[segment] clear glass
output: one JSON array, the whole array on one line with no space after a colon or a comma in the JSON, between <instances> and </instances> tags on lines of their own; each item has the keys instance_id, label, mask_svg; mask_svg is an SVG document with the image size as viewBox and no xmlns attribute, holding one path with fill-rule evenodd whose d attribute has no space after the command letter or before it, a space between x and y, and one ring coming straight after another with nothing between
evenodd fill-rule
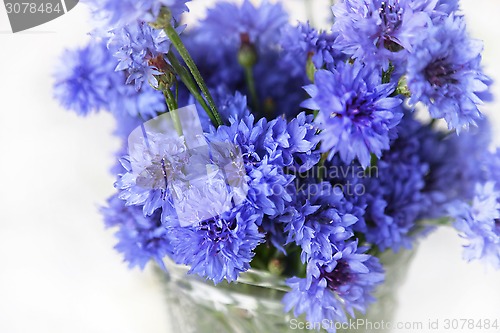
<instances>
[{"instance_id":1,"label":"clear glass","mask_svg":"<svg viewBox=\"0 0 500 333\"><path fill-rule=\"evenodd\" d=\"M193 275L187 275L188 268L166 261L167 273L160 271L166 291L169 313L170 332L181 333L264 333L311 332L310 330L297 328L296 322L304 322L304 318L300 318L296 321L290 321L295 318L290 314L284 313L281 299L288 289L283 279L263 271L251 270L241 275L237 283L221 283L215 286L210 282ZM356 318L364 318L372 322L391 321L397 305L397 291L404 281L414 254L416 250L406 250L396 253L389 251L382 254L381 259L386 270L386 276L385 283L379 287L376 294L377 300L368 310L366 314L358 314ZM337 330L342 333L371 332L370 330ZM379 328L378 333L383 332Z\"/></svg>"}]
</instances>

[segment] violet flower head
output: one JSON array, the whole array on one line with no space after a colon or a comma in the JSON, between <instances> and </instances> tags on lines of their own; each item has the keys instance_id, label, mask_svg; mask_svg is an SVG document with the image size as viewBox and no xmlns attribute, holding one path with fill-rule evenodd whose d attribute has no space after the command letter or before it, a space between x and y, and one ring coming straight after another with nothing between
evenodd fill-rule
<instances>
[{"instance_id":1,"label":"violet flower head","mask_svg":"<svg viewBox=\"0 0 500 333\"><path fill-rule=\"evenodd\" d=\"M306 262L313 258L328 261L332 259L335 253L334 249L336 245L345 241L353 236L353 225L358 221L357 217L353 215L353 207L345 199L341 189L337 187L333 187L329 182L322 182L300 186L292 204L288 208L288 212L283 216L278 217L278 221L284 224L284 232L287 233L287 243L296 243L302 250L301 257L303 262Z\"/></svg>"},{"instance_id":2,"label":"violet flower head","mask_svg":"<svg viewBox=\"0 0 500 333\"><path fill-rule=\"evenodd\" d=\"M186 154L187 148L183 137L179 137L175 135L165 135L161 133L146 133L144 140L137 140L132 148L129 145L129 154L121 158L120 161L124 169L123 173L119 174L115 186L120 191L119 198L126 201L127 205L141 206L143 210L144 216L151 216L157 209L162 208L162 222L165 217L174 212L174 206L172 198L163 184L149 184L144 182L145 177L150 170L162 172L167 170L166 165L169 165L168 171L182 173L181 167L187 163L188 154ZM182 175L170 175L171 178L182 179ZM163 181L164 177L158 177L159 182Z\"/></svg>"},{"instance_id":3,"label":"violet flower head","mask_svg":"<svg viewBox=\"0 0 500 333\"><path fill-rule=\"evenodd\" d=\"M383 68L387 69L390 61L397 63L406 54L413 51L413 47L417 37L421 34L423 28L430 23L430 8L424 7L429 12L413 9L422 1L400 0L345 0L332 7L336 20L332 29L339 35L336 41L341 50L354 58L368 62L373 61L382 63Z\"/></svg>"},{"instance_id":4,"label":"violet flower head","mask_svg":"<svg viewBox=\"0 0 500 333\"><path fill-rule=\"evenodd\" d=\"M118 60L116 71L126 70L129 75L126 84L134 82L137 90L140 89L144 82L148 83L154 87L158 87L158 82L155 76L161 75L167 68L158 68L167 66L164 56L170 50L170 41L163 30L155 29L144 22L136 22L119 29L113 30L108 43L108 47L110 51Z\"/></svg>"},{"instance_id":5,"label":"violet flower head","mask_svg":"<svg viewBox=\"0 0 500 333\"><path fill-rule=\"evenodd\" d=\"M81 49L65 51L62 57L64 61L55 74L55 82L54 87L55 95L62 105L80 115L86 115L92 111L107 110L118 118L128 115L133 116L139 116L148 119L166 110L163 94L146 84L136 91L133 86L126 84L126 73L115 71L116 59L111 55L103 41L93 40Z\"/></svg>"},{"instance_id":6,"label":"violet flower head","mask_svg":"<svg viewBox=\"0 0 500 333\"><path fill-rule=\"evenodd\" d=\"M221 142L238 146L241 150L248 180L249 189L247 195L247 199L251 202L254 207L258 207L265 214L270 215L274 215L283 211L286 203L290 201L291 199L285 188L293 179L291 175L287 175L284 171L283 161L279 159L274 159L273 156L279 144L269 131L267 122L264 118L254 124L254 119L253 115L245 116L240 122L235 122L230 126L221 126L215 131L208 135L209 142ZM266 137L266 133L269 133L268 140L262 140Z\"/></svg>"},{"instance_id":7,"label":"violet flower head","mask_svg":"<svg viewBox=\"0 0 500 333\"><path fill-rule=\"evenodd\" d=\"M177 263L189 265L191 268L189 272L210 279L216 284L225 279L229 282L235 281L241 273L249 269L254 254L253 250L263 241L263 234L259 232L258 226L263 215L247 205L243 205L216 217L202 221L198 224L188 227L172 226L168 227L168 240L173 250L172 257Z\"/></svg>"},{"instance_id":8,"label":"violet flower head","mask_svg":"<svg viewBox=\"0 0 500 333\"><path fill-rule=\"evenodd\" d=\"M487 149L492 139L492 132L487 118L483 118L476 127L470 128L459 135L453 132L445 136L442 131L422 131L417 136L421 144L421 151L418 155L430 165L429 172L426 176L426 196L430 202L428 212L431 218L438 218L447 215L448 205L457 202L471 202L475 195L475 188L477 183L484 183L491 180L496 181L498 178L489 172L498 168L499 163L494 161L492 154Z\"/></svg>"},{"instance_id":9,"label":"violet flower head","mask_svg":"<svg viewBox=\"0 0 500 333\"><path fill-rule=\"evenodd\" d=\"M500 191L496 188L494 181L476 185L476 193L471 205L460 203L449 206L449 212L451 216L455 218L454 227L459 231L461 235L467 242L464 248L464 258L469 261L474 260L482 260L499 270L500 266Z\"/></svg>"},{"instance_id":10,"label":"violet flower head","mask_svg":"<svg viewBox=\"0 0 500 333\"><path fill-rule=\"evenodd\" d=\"M370 154L374 154L378 157L382 156L382 151L388 149L391 136L402 116L399 106L401 102L399 98L390 97L396 87L392 84L381 84L381 75L375 70L365 67L357 62L352 65L340 63L334 71L320 70L316 72L314 84L304 87L312 98L304 102L303 106L310 109L319 111L315 121L321 130L321 151L329 153L330 160L337 151L344 162L349 163L357 158L363 167L367 167L370 162Z\"/></svg>"},{"instance_id":11,"label":"violet flower head","mask_svg":"<svg viewBox=\"0 0 500 333\"><path fill-rule=\"evenodd\" d=\"M246 96L237 91L233 94L228 93L226 89L220 89L218 90L215 98L219 97L218 98L218 109L221 116L226 122L231 123L239 122L250 114L248 107L247 98Z\"/></svg>"},{"instance_id":12,"label":"violet flower head","mask_svg":"<svg viewBox=\"0 0 500 333\"><path fill-rule=\"evenodd\" d=\"M366 213L363 217L367 224L361 229L355 230L365 233L368 242L377 246L379 250L384 251L390 248L396 252L403 248L411 248L414 239L419 235L415 230L418 220L425 217L429 207L428 199L425 192L426 179L430 170L429 164L420 156L422 149L422 140L419 133L424 125L415 120L410 113L406 113L398 128L398 138L392 141L390 150L385 152L381 159L377 161L376 174L362 179L365 187L367 204Z\"/></svg>"},{"instance_id":13,"label":"violet flower head","mask_svg":"<svg viewBox=\"0 0 500 333\"><path fill-rule=\"evenodd\" d=\"M291 197L287 188L293 179L293 175L286 172L286 167L305 171L319 160L319 153L313 149L317 146L317 138L314 128L311 123L312 117L302 114L288 122L282 117L277 118L269 122L264 118L255 123L253 115L246 116L238 122L235 122L229 126L222 126L208 135L209 142L226 142L240 147L245 165L249 188L247 199L251 201L254 206L262 210L267 215L272 216L284 213L285 204L291 201Z\"/></svg>"},{"instance_id":14,"label":"violet flower head","mask_svg":"<svg viewBox=\"0 0 500 333\"><path fill-rule=\"evenodd\" d=\"M294 175L292 171L299 170L306 171L319 160L319 152L315 150L318 141L315 128L311 125L312 117L302 113L290 121L282 117L277 118L269 122L264 118L255 123L252 115L247 115L237 121L233 118L231 126L222 126L208 134L208 141L212 143L220 142L238 146L242 154L248 189L245 200L246 209L255 209L264 215L257 222L262 231L266 232L269 239L284 252L282 248L285 242L281 231L274 220L278 216L286 214L286 207L291 204L292 199ZM242 114L234 109L238 105L234 104L232 113L237 114Z\"/></svg>"},{"instance_id":15,"label":"violet flower head","mask_svg":"<svg viewBox=\"0 0 500 333\"><path fill-rule=\"evenodd\" d=\"M108 51L103 43L96 42L92 42L82 48L74 50L66 50L61 57L61 64L59 65L55 74L54 93L61 105L67 109L74 111L78 114L84 116L91 112L106 108L107 104L107 93L110 86L110 76L112 76L113 67L110 61Z\"/></svg>"},{"instance_id":16,"label":"violet flower head","mask_svg":"<svg viewBox=\"0 0 500 333\"><path fill-rule=\"evenodd\" d=\"M306 63L309 57L316 68L321 68L332 64L336 61L346 58L335 46L336 34L323 31L319 31L311 27L309 23L305 23L294 27L290 26L285 28L282 33L281 42L282 52L284 56L285 64L294 62L299 63L295 66L289 66L289 69L297 71L297 73L293 73L294 76L304 75Z\"/></svg>"},{"instance_id":17,"label":"violet flower head","mask_svg":"<svg viewBox=\"0 0 500 333\"><path fill-rule=\"evenodd\" d=\"M434 118L445 118L449 128L459 131L463 128L467 129L470 125L474 125L483 117L477 106L490 98L488 88L491 83L489 78L483 74L480 64L481 59L482 43L468 37L465 30L465 22L463 17L451 15L443 23L428 30L429 32L408 59L407 76L408 87L412 95L410 99L410 103L423 102L429 109L430 115Z\"/></svg>"},{"instance_id":18,"label":"violet flower head","mask_svg":"<svg viewBox=\"0 0 500 333\"><path fill-rule=\"evenodd\" d=\"M161 225L159 211L157 211L149 217L145 217L142 213L142 208L135 206L127 206L125 202L114 195L108 201L108 206L101 209L105 221L105 225L109 228L119 228L115 235L119 239L115 248L118 252L122 253L126 262L128 262L130 267L139 266L142 270L147 263L152 259L163 268L163 258L170 254L170 245L166 237L167 230Z\"/></svg>"},{"instance_id":19,"label":"violet flower head","mask_svg":"<svg viewBox=\"0 0 500 333\"><path fill-rule=\"evenodd\" d=\"M377 258L364 253L366 249L357 247L357 242L350 242L338 249L333 260L326 262L311 260L307 265L306 278L293 277L286 282L293 289L284 296L283 302L285 306L285 311L290 311L293 307L296 318L305 313L306 321L322 323L325 319L334 322L347 322L347 313L354 318L354 310L364 313L368 305L374 301L372 294L374 290L384 279L382 266ZM326 328L329 332L335 332L335 326L329 324Z\"/></svg>"}]
</instances>

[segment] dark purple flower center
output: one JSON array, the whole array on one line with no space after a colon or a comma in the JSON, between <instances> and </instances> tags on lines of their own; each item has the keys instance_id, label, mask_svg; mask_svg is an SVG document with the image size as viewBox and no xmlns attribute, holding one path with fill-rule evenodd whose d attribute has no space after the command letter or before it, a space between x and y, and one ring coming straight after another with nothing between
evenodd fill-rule
<instances>
[{"instance_id":1,"label":"dark purple flower center","mask_svg":"<svg viewBox=\"0 0 500 333\"><path fill-rule=\"evenodd\" d=\"M369 126L373 118L373 110L370 104L365 100L357 96L353 96L346 104L346 111L344 115L351 119L355 124L363 126ZM334 116L343 116L340 114L335 114Z\"/></svg>"},{"instance_id":2,"label":"dark purple flower center","mask_svg":"<svg viewBox=\"0 0 500 333\"><path fill-rule=\"evenodd\" d=\"M377 43L379 47L382 41L384 47L389 50L393 52L397 52L403 49L398 40L394 36L394 32L399 29L402 24L402 20L403 10L399 5L397 0L392 4L385 1L381 2L378 12L380 17L382 21L382 34L381 39Z\"/></svg>"},{"instance_id":3,"label":"dark purple flower center","mask_svg":"<svg viewBox=\"0 0 500 333\"><path fill-rule=\"evenodd\" d=\"M442 87L447 84L454 84L458 82L452 75L456 73L456 69L448 62L447 62L445 58L442 58L429 64L424 70L424 74L428 82L434 87Z\"/></svg>"},{"instance_id":4,"label":"dark purple flower center","mask_svg":"<svg viewBox=\"0 0 500 333\"><path fill-rule=\"evenodd\" d=\"M77 86L84 85L88 87L89 85L90 87L91 77L94 73L91 73L88 68L82 65L78 65L80 66L75 67L73 71L73 75L70 82L76 85Z\"/></svg>"},{"instance_id":5,"label":"dark purple flower center","mask_svg":"<svg viewBox=\"0 0 500 333\"><path fill-rule=\"evenodd\" d=\"M164 239L163 235L160 237L154 237L150 239L146 239L144 243L138 242L137 245L142 249L148 251L153 254L154 254L162 247L165 242L165 237Z\"/></svg>"},{"instance_id":6,"label":"dark purple flower center","mask_svg":"<svg viewBox=\"0 0 500 333\"><path fill-rule=\"evenodd\" d=\"M348 263L342 260L337 262L337 264L334 269L330 272L328 272L323 268L320 269L321 273L321 277L327 281L327 287L335 292L341 286L348 283L352 280L352 275Z\"/></svg>"},{"instance_id":7,"label":"dark purple flower center","mask_svg":"<svg viewBox=\"0 0 500 333\"><path fill-rule=\"evenodd\" d=\"M236 219L231 219L231 221L227 221L219 217L215 217L201 222L199 228L207 232L207 236L206 236L209 240L217 243L221 241L224 242L228 240L232 233L232 232L236 227Z\"/></svg>"}]
</instances>

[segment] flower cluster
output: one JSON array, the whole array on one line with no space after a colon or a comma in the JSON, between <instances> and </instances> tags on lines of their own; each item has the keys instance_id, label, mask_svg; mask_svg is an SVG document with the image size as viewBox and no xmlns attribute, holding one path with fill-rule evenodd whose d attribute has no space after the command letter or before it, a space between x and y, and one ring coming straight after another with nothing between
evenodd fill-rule
<instances>
[{"instance_id":1,"label":"flower cluster","mask_svg":"<svg viewBox=\"0 0 500 333\"><path fill-rule=\"evenodd\" d=\"M165 63L164 54L168 53L170 46L169 40L163 31L153 28L145 22L137 22L128 25L120 29L113 30L112 35L108 42L108 47L112 54L117 58L118 62L115 70L126 70L129 75L126 83L135 82L136 89L140 89L143 82L149 82L153 87L158 87L158 82L154 75L161 75L162 66L158 63Z\"/></svg>"},{"instance_id":2,"label":"flower cluster","mask_svg":"<svg viewBox=\"0 0 500 333\"><path fill-rule=\"evenodd\" d=\"M407 82L412 95L410 102L414 103L421 102L428 106L430 114L433 118L444 118L450 129L468 128L470 124L474 125L482 116L478 108L482 101L488 99L488 88L490 81L481 71L480 65L482 46L480 42L470 39L466 34L464 18L460 16L449 15L440 25L430 28L425 40L420 41L408 59Z\"/></svg>"},{"instance_id":3,"label":"flower cluster","mask_svg":"<svg viewBox=\"0 0 500 333\"><path fill-rule=\"evenodd\" d=\"M496 268L500 268L500 193L494 182L489 182L485 184L478 184L476 188L475 195L471 205L459 204L450 207L450 214L456 218L454 225L468 241L464 251L464 256L467 260L480 259L485 258L490 264Z\"/></svg>"},{"instance_id":4,"label":"flower cluster","mask_svg":"<svg viewBox=\"0 0 500 333\"><path fill-rule=\"evenodd\" d=\"M421 102L427 106L432 117L445 119L450 129L460 130L476 123L482 116L477 105L490 98L488 88L491 82L483 73L480 65L482 46L481 42L471 39L467 34L464 17L459 13L457 1L389 0L346 0L333 7L336 20L332 30L338 35L335 41L336 46L348 56L365 64L380 63L383 70L393 72L394 82L407 82L407 88L411 94L410 102L414 104Z\"/></svg>"},{"instance_id":5,"label":"flower cluster","mask_svg":"<svg viewBox=\"0 0 500 333\"><path fill-rule=\"evenodd\" d=\"M184 28L181 14L187 11L186 0L91 0L100 22L87 46L65 52L55 75L54 94L64 107L82 115L105 109L114 115L122 144L117 165L113 166L117 191L102 210L107 227L118 228L116 248L130 265L143 268L151 258L162 268L166 259L191 267L189 272L215 282L233 281L250 268L266 269L283 277L290 290L283 299L284 309L315 323L325 319L343 323L375 302L375 288L384 281L384 268L379 256L386 251L400 251L412 247L418 239L439 225L452 225L466 241L465 259L482 259L500 268L500 151L490 152L491 133L487 120L478 109L489 97L490 80L481 70L481 44L469 37L457 0L344 0L333 6L333 25L324 32L307 23L292 25L283 6L264 1L258 6L247 0L240 5L220 0L198 24ZM439 124L441 118L447 123L448 130ZM427 121L418 113L428 111Z\"/></svg>"},{"instance_id":6,"label":"flower cluster","mask_svg":"<svg viewBox=\"0 0 500 333\"><path fill-rule=\"evenodd\" d=\"M399 122L402 116L400 107L401 100L391 96L395 88L391 83L382 84L381 72L357 63L352 64L339 63L334 70L319 70L315 75L315 84L305 87L311 98L302 105L308 108L319 111L315 120L321 130L322 143L321 147L322 151L328 153L328 158L332 158L338 152L343 161L350 164L355 158L365 167L369 165L371 153L380 158L383 150L388 150L391 134L393 137L393 130Z\"/></svg>"},{"instance_id":7,"label":"flower cluster","mask_svg":"<svg viewBox=\"0 0 500 333\"><path fill-rule=\"evenodd\" d=\"M54 94L64 107L84 116L93 111L108 110L120 119L127 116L149 118L167 110L161 93L146 85L138 90L127 84L127 77L121 72L115 72L115 62L102 40L97 40L80 49L66 51L61 57L61 62L65 65L59 67L55 74Z\"/></svg>"}]
</instances>

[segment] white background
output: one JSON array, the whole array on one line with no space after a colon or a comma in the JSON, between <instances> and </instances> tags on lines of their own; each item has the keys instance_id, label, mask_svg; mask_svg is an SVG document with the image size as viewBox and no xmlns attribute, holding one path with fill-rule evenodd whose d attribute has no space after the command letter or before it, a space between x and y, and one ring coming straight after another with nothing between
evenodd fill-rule
<instances>
[{"instance_id":1,"label":"white background","mask_svg":"<svg viewBox=\"0 0 500 333\"><path fill-rule=\"evenodd\" d=\"M113 178L108 172L119 142L111 136L113 121L109 115L102 113L83 119L63 110L52 98L51 73L63 48L84 45L89 27L85 7L80 4L72 11L60 18L24 33L11 34L4 7L0 4L0 174L2 178L0 185L0 333L161 333L167 332L167 317L162 290L149 269L144 272L129 270L112 248L115 242L111 230L105 230L97 209L113 191ZM500 318L500 272L488 272L479 263L468 264L461 260L461 241L452 230L444 229L424 240L401 294L397 319L404 321L426 321L431 318ZM500 82L500 0L461 0L472 35L485 41L484 62L488 73ZM288 1L285 5L293 7L295 18L304 19L302 1ZM194 0L191 19L201 16L200 6L214 1ZM313 0L319 14L328 15L327 0ZM499 103L484 107L486 113L500 119ZM500 96L500 85L495 85L495 95ZM498 134L495 142L500 143Z\"/></svg>"}]
</instances>

